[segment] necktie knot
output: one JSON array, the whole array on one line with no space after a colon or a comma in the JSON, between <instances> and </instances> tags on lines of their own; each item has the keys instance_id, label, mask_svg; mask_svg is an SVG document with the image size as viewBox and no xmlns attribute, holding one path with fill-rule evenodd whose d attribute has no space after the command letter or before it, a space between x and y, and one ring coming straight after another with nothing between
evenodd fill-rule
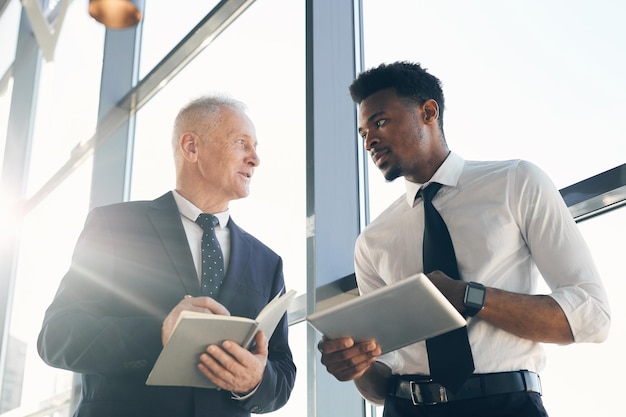
<instances>
[{"instance_id":1,"label":"necktie knot","mask_svg":"<svg viewBox=\"0 0 626 417\"><path fill-rule=\"evenodd\" d=\"M426 187L422 188L419 190L417 195L422 197L425 202L431 202L434 197L439 190L442 186L442 184L440 183L433 182Z\"/></svg>"},{"instance_id":2,"label":"necktie knot","mask_svg":"<svg viewBox=\"0 0 626 417\"><path fill-rule=\"evenodd\" d=\"M218 224L219 226L219 219L215 216L211 214L201 213L196 220L196 223L200 225L205 231L214 230L214 229Z\"/></svg>"}]
</instances>

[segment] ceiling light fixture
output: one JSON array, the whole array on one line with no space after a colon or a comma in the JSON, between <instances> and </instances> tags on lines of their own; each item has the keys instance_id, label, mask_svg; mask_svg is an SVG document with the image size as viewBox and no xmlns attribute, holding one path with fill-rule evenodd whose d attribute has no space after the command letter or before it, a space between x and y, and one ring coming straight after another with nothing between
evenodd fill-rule
<instances>
[{"instance_id":1,"label":"ceiling light fixture","mask_svg":"<svg viewBox=\"0 0 626 417\"><path fill-rule=\"evenodd\" d=\"M115 29L124 29L135 25L141 20L142 16L141 6L143 5L143 0L89 0L89 14L97 21L103 24L108 28Z\"/></svg>"}]
</instances>

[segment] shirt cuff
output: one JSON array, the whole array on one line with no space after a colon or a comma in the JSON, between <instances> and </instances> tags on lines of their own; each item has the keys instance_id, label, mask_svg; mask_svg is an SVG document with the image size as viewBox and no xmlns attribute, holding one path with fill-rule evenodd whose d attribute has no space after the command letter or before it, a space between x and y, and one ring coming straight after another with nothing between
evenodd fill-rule
<instances>
[{"instance_id":1,"label":"shirt cuff","mask_svg":"<svg viewBox=\"0 0 626 417\"><path fill-rule=\"evenodd\" d=\"M251 392L250 392L244 395L239 394L232 391L231 392L232 396L231 399L242 401L246 400L252 396L258 389L260 385L259 383Z\"/></svg>"}]
</instances>

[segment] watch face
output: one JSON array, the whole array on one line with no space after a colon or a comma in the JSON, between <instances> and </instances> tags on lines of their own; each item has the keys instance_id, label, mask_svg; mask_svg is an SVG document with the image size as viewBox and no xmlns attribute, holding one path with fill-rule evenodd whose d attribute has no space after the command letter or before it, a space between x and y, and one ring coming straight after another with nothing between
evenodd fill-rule
<instances>
[{"instance_id":1,"label":"watch face","mask_svg":"<svg viewBox=\"0 0 626 417\"><path fill-rule=\"evenodd\" d=\"M468 290L467 297L467 303L476 304L474 305L482 306L483 302L484 292L483 290L473 288L469 288Z\"/></svg>"}]
</instances>

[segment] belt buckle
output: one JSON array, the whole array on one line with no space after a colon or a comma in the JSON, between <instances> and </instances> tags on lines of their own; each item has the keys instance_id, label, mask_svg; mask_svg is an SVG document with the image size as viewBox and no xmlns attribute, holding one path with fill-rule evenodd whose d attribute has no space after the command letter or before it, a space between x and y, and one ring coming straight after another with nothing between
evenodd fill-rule
<instances>
[{"instance_id":1,"label":"belt buckle","mask_svg":"<svg viewBox=\"0 0 626 417\"><path fill-rule=\"evenodd\" d=\"M444 403L448 402L447 390L443 385L439 385L438 390L438 398L436 398L428 391L427 395L424 395L419 385L413 381L409 381L409 388L412 402L414 406L421 405L434 405L440 403ZM425 396L430 398L424 398Z\"/></svg>"},{"instance_id":2,"label":"belt buckle","mask_svg":"<svg viewBox=\"0 0 626 417\"><path fill-rule=\"evenodd\" d=\"M542 395L542 387L541 383L540 376L527 370L523 370L519 372L521 372L525 387L525 391L530 392L536 392L540 395Z\"/></svg>"}]
</instances>

